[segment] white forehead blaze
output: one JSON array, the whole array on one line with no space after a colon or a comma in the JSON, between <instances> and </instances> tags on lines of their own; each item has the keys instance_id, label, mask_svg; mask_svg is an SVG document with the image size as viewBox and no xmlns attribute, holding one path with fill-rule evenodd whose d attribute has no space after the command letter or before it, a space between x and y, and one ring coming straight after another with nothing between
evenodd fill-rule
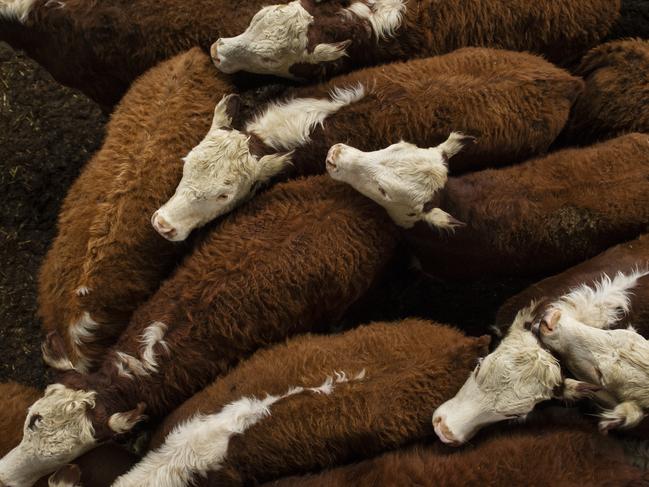
<instances>
[{"instance_id":1,"label":"white forehead blaze","mask_svg":"<svg viewBox=\"0 0 649 487\"><path fill-rule=\"evenodd\" d=\"M8 485L30 485L41 476L51 472L95 446L94 429L87 412L94 407L96 393L70 389L60 384L54 384L47 388L43 397L34 403L29 409L25 424L21 443L0 461L0 481Z\"/></svg>"},{"instance_id":2,"label":"white forehead blaze","mask_svg":"<svg viewBox=\"0 0 649 487\"><path fill-rule=\"evenodd\" d=\"M433 418L441 418L446 429L451 432L456 439L462 442L467 441L483 426L512 417L525 417L538 403L552 398L562 383L561 369L558 360L551 354L541 347L532 333L525 329L525 324L531 322L535 305L533 304L518 313L508 334L496 350L483 359L478 367L472 372L464 385L455 397L436 410Z\"/></svg>"}]
</instances>

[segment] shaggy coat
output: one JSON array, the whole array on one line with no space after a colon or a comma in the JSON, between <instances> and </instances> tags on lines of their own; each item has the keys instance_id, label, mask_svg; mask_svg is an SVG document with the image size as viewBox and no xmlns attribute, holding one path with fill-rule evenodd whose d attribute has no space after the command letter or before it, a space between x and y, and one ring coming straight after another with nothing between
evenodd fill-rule
<instances>
[{"instance_id":1,"label":"shaggy coat","mask_svg":"<svg viewBox=\"0 0 649 487\"><path fill-rule=\"evenodd\" d=\"M174 245L159 237L148 223L152 212L172 194L182 172L182 157L199 139L209 126L210 115L214 105L231 87L214 75L209 58L196 48L151 70L135 83L112 117L104 144L85 169L68 194L59 219L59 231L40 274L39 313L47 331L56 330L66 344L55 343L50 336L44 347L46 357L56 354L49 349L65 349L72 365L82 371L87 370L114 341L128 321L133 310L151 295L187 248L181 245ZM58 364L49 358L47 362L59 368L69 368L64 360Z\"/></svg>"},{"instance_id":2,"label":"shaggy coat","mask_svg":"<svg viewBox=\"0 0 649 487\"><path fill-rule=\"evenodd\" d=\"M106 355L98 371L87 375L71 372L63 375L60 382L47 387L44 397L31 406L31 414L39 418L34 430L23 437L22 443L0 461L0 480L10 484L31 481L36 473L42 475L52 472L103 441L128 432L147 415L157 421L240 361L259 349L299 333L322 330L339 319L349 306L364 294L390 259L397 241L398 232L381 210L350 188L320 176L288 183L274 187L222 222L199 242L194 251L149 300L137 310L116 344Z\"/></svg>"},{"instance_id":3,"label":"shaggy coat","mask_svg":"<svg viewBox=\"0 0 649 487\"><path fill-rule=\"evenodd\" d=\"M166 483L144 474L163 473L148 469L144 465L156 466L157 459L167 458L170 447L182 463L192 460L181 453L196 441L217 445L222 443L221 432L215 429L212 437L198 438L187 435L184 444L172 440L172 436L185 435L186 422L199 413L206 416L202 423L218 422L229 404L247 397L261 398L282 395L295 386L306 389L270 406L266 416L226 442L223 460L215 459L207 481L199 485L253 484L287 475L320 469L366 457L432 434L430 411L454 394L479 357L487 353L488 337L470 339L455 329L416 319L409 319L396 323L376 323L334 336L303 336L258 353L192 398L167 418L154 437L151 447L160 449L149 454L140 465L115 484L120 487L135 485L168 487L181 484L174 482ZM327 376L335 379L329 387L319 387ZM200 458L210 452L193 448ZM224 422L225 429L235 426ZM171 472L181 465L173 464Z\"/></svg>"},{"instance_id":4,"label":"shaggy coat","mask_svg":"<svg viewBox=\"0 0 649 487\"><path fill-rule=\"evenodd\" d=\"M649 135L630 134L588 148L564 150L508 168L478 172L449 180L445 189L439 192L431 207L438 207L466 224L452 232L440 232L421 224L406 233L410 245L425 271L435 275L457 278L473 278L486 275L535 275L557 271L591 257L615 244L635 237L646 230L649 220Z\"/></svg>"},{"instance_id":5,"label":"shaggy coat","mask_svg":"<svg viewBox=\"0 0 649 487\"><path fill-rule=\"evenodd\" d=\"M226 73L237 69L300 78L314 78L356 68L361 65L442 54L467 46L491 47L538 53L555 62L566 64L576 60L605 36L620 15L620 0L588 0L584 1L560 0L533 2L526 0L466 0L459 4L454 0L335 0L329 1L299 0L284 6L265 8L246 31L237 37L219 39L212 49L215 61ZM274 66L263 59L290 56L290 62ZM320 46L331 46L329 56L318 56Z\"/></svg>"},{"instance_id":6,"label":"shaggy coat","mask_svg":"<svg viewBox=\"0 0 649 487\"><path fill-rule=\"evenodd\" d=\"M23 23L3 17L3 5L13 0L0 0L0 39L8 42L15 48L23 49L49 71L57 81L80 90L100 104L109 107L116 104L136 78L160 62L195 46L201 46L205 51L221 35L233 35L244 29L253 15L266 1L261 0L239 0L235 3L224 0L194 0L190 2L175 0L66 0L61 2L45 0L19 0L25 5L33 4Z\"/></svg>"},{"instance_id":7,"label":"shaggy coat","mask_svg":"<svg viewBox=\"0 0 649 487\"><path fill-rule=\"evenodd\" d=\"M451 171L455 173L493 165L505 165L524 160L547 150L564 126L571 106L583 87L583 82L535 55L490 49L465 48L446 55L360 70L319 85L297 88L288 92L286 98L305 98L328 99L331 90L362 85L366 93L362 99L343 108L326 118L322 127L315 127L309 143L297 147L291 158L298 173L323 172L327 152L333 144L343 142L362 150L374 150L402 139L423 146L433 147L446 140L452 130L478 137L478 143L449 161Z\"/></svg>"},{"instance_id":8,"label":"shaggy coat","mask_svg":"<svg viewBox=\"0 0 649 487\"><path fill-rule=\"evenodd\" d=\"M372 487L376 486L395 487L414 485L425 487L462 487L468 485L487 485L491 486L518 485L578 487L585 485L596 487L645 485L647 474L629 465L619 444L613 440L598 434L583 425L554 425L546 423L535 427L526 426L484 437L469 447L458 452L450 452L443 447L435 445L423 445L388 453L369 460L304 477L287 478L266 485L276 487Z\"/></svg>"},{"instance_id":9,"label":"shaggy coat","mask_svg":"<svg viewBox=\"0 0 649 487\"><path fill-rule=\"evenodd\" d=\"M612 279L620 272L628 275L638 269L649 269L649 235L644 235L634 240L621 244L609 249L593 258L568 269L563 272L536 283L505 302L498 311L496 319L496 327L501 330L507 328L519 310L529 305L531 301L555 301L575 288L584 285L594 288L596 282L600 282L604 273ZM645 338L649 338L649 275L638 279L634 286L627 294L629 305L628 312L619 315L619 320L613 324L612 328L625 328L632 324Z\"/></svg>"},{"instance_id":10,"label":"shaggy coat","mask_svg":"<svg viewBox=\"0 0 649 487\"><path fill-rule=\"evenodd\" d=\"M0 383L0 433L0 459L12 449L19 444L23 434L23 428L26 416L27 408L43 394L37 389L12 382Z\"/></svg>"},{"instance_id":11,"label":"shaggy coat","mask_svg":"<svg viewBox=\"0 0 649 487\"><path fill-rule=\"evenodd\" d=\"M560 143L579 144L585 145L631 132L640 132L649 133L649 62L649 40L624 40L604 44L590 51L583 59L576 72L585 79L586 87L575 103L566 127L560 138Z\"/></svg>"}]
</instances>

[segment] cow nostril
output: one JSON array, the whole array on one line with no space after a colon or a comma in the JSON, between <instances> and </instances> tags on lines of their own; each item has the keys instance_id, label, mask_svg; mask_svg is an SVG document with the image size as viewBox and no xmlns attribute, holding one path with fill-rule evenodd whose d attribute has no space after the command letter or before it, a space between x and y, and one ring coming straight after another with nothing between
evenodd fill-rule
<instances>
[{"instance_id":1,"label":"cow nostril","mask_svg":"<svg viewBox=\"0 0 649 487\"><path fill-rule=\"evenodd\" d=\"M220 63L220 59L218 55L218 51L219 41L217 41L211 46L210 53L214 63L218 64Z\"/></svg>"},{"instance_id":2,"label":"cow nostril","mask_svg":"<svg viewBox=\"0 0 649 487\"><path fill-rule=\"evenodd\" d=\"M152 219L153 226L157 232L164 236L168 238L173 238L177 233L176 229L160 216L156 212Z\"/></svg>"},{"instance_id":3,"label":"cow nostril","mask_svg":"<svg viewBox=\"0 0 649 487\"><path fill-rule=\"evenodd\" d=\"M433 423L434 425L438 425L441 421L441 417L437 417L433 419Z\"/></svg>"}]
</instances>

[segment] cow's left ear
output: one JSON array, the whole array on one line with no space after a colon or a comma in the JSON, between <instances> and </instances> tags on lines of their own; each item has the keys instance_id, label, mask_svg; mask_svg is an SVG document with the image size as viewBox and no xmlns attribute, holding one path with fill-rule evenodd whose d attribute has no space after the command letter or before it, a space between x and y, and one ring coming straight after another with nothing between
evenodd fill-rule
<instances>
[{"instance_id":1,"label":"cow's left ear","mask_svg":"<svg viewBox=\"0 0 649 487\"><path fill-rule=\"evenodd\" d=\"M49 477L48 482L48 487L81 487L81 471L77 465L69 464L62 467Z\"/></svg>"},{"instance_id":2,"label":"cow's left ear","mask_svg":"<svg viewBox=\"0 0 649 487\"><path fill-rule=\"evenodd\" d=\"M316 45L312 54L311 55L313 63L328 62L337 60L346 55L346 50L351 44L351 39L336 43L323 43Z\"/></svg>"},{"instance_id":3,"label":"cow's left ear","mask_svg":"<svg viewBox=\"0 0 649 487\"><path fill-rule=\"evenodd\" d=\"M449 136L446 141L436 147L440 150L445 161L451 158L469 146L475 144L478 138L458 132L452 132Z\"/></svg>"},{"instance_id":4,"label":"cow's left ear","mask_svg":"<svg viewBox=\"0 0 649 487\"><path fill-rule=\"evenodd\" d=\"M465 224L446 212L438 208L434 208L423 214L423 220L431 226L452 231L459 227L465 226Z\"/></svg>"},{"instance_id":5,"label":"cow's left ear","mask_svg":"<svg viewBox=\"0 0 649 487\"><path fill-rule=\"evenodd\" d=\"M128 432L138 423L146 419L148 417L143 413L146 409L146 404L142 402L137 405L137 407L131 411L116 413L111 415L108 421L108 426L113 433L117 434L123 434Z\"/></svg>"},{"instance_id":6,"label":"cow's left ear","mask_svg":"<svg viewBox=\"0 0 649 487\"><path fill-rule=\"evenodd\" d=\"M276 153L278 154L272 154L261 157L257 166L257 182L262 183L266 182L279 173L291 164L291 157L293 153L292 151L284 154Z\"/></svg>"},{"instance_id":7,"label":"cow's left ear","mask_svg":"<svg viewBox=\"0 0 649 487\"><path fill-rule=\"evenodd\" d=\"M238 117L240 110L240 97L236 94L228 94L223 97L215 107L211 130L227 128L232 128L234 122Z\"/></svg>"}]
</instances>

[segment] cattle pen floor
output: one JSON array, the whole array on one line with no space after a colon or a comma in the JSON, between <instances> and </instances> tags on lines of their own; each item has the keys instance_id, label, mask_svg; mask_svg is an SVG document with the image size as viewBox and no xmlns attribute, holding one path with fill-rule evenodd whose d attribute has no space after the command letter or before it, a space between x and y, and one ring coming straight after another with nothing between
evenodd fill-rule
<instances>
[{"instance_id":1,"label":"cattle pen floor","mask_svg":"<svg viewBox=\"0 0 649 487\"><path fill-rule=\"evenodd\" d=\"M32 60L0 42L0 193L3 199L0 208L0 365L0 382L11 380L42 387L48 381L40 356L40 324L36 314L36 294L38 270L55 234L57 214L67 190L93 152L100 147L108 119L94 103L79 93L61 86ZM371 295L348 313L341 326L345 327L374 320L389 320L412 316L419 316L459 326L474 334L484 333L493 320L497 308L507 298L531 283L534 279L515 279L492 282L450 283L425 278L409 268L409 257L402 250Z\"/></svg>"}]
</instances>

